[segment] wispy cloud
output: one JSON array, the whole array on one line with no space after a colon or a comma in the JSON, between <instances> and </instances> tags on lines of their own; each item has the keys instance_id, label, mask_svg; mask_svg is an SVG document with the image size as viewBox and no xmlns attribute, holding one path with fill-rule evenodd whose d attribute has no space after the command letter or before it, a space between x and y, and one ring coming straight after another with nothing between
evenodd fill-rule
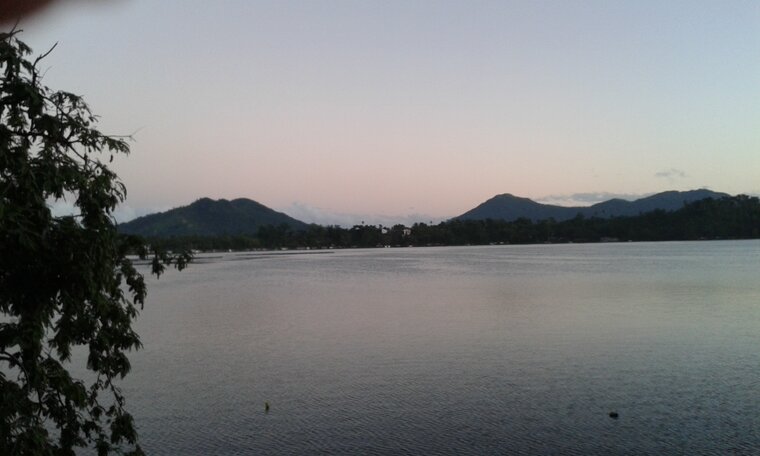
<instances>
[{"instance_id":1,"label":"wispy cloud","mask_svg":"<svg viewBox=\"0 0 760 456\"><path fill-rule=\"evenodd\" d=\"M47 204L53 217L62 217L67 216L74 215L79 213L72 200L65 198L55 200L48 200Z\"/></svg>"},{"instance_id":2,"label":"wispy cloud","mask_svg":"<svg viewBox=\"0 0 760 456\"><path fill-rule=\"evenodd\" d=\"M541 203L558 205L563 206L587 206L612 199L622 199L631 201L651 195L651 193L638 194L624 193L598 192L588 192L586 193L560 194L550 195L536 199L536 201Z\"/></svg>"},{"instance_id":3,"label":"wispy cloud","mask_svg":"<svg viewBox=\"0 0 760 456\"><path fill-rule=\"evenodd\" d=\"M654 176L658 178L663 178L667 179L671 181L677 178L684 178L688 177L685 171L674 168L669 169L657 172Z\"/></svg>"},{"instance_id":4,"label":"wispy cloud","mask_svg":"<svg viewBox=\"0 0 760 456\"><path fill-rule=\"evenodd\" d=\"M117 223L123 223L138 217L154 213L168 210L168 207L158 208L135 208L126 204L121 204L116 207L112 214ZM49 200L47 203L53 217L61 217L80 214L79 210L75 205L73 195L68 197L55 200Z\"/></svg>"},{"instance_id":5,"label":"wispy cloud","mask_svg":"<svg viewBox=\"0 0 760 456\"><path fill-rule=\"evenodd\" d=\"M172 208L170 207L154 207L148 208L142 207L136 208L126 204L118 205L113 213L115 220L119 223L124 223L145 215L161 212L164 212Z\"/></svg>"},{"instance_id":6,"label":"wispy cloud","mask_svg":"<svg viewBox=\"0 0 760 456\"><path fill-rule=\"evenodd\" d=\"M438 223L451 217L437 217L424 214L415 213L404 215L362 214L352 214L335 212L322 208L312 206L299 202L293 202L288 206L276 209L290 216L307 223L314 223L322 225L339 225L345 227L349 227L363 223L369 225L376 225L391 226L398 224L409 226L415 223Z\"/></svg>"}]
</instances>

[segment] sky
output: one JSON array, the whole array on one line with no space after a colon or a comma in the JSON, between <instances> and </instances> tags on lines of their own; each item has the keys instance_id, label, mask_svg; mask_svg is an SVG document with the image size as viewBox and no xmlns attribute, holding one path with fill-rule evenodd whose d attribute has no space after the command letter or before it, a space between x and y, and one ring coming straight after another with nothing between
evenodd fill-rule
<instances>
[{"instance_id":1,"label":"sky","mask_svg":"<svg viewBox=\"0 0 760 456\"><path fill-rule=\"evenodd\" d=\"M587 204L617 196L631 198L663 191L707 188L732 194L760 192L760 1L430 1L80 0L70 0L22 23L23 38L38 54L59 43L44 65L46 85L81 94L100 117L100 129L107 134L133 134L131 155L116 160L113 166L128 188L128 199L118 212L121 219L191 203L198 198L249 198L309 222L350 224L361 219L431 221L458 215L501 192L559 204Z\"/></svg>"}]
</instances>

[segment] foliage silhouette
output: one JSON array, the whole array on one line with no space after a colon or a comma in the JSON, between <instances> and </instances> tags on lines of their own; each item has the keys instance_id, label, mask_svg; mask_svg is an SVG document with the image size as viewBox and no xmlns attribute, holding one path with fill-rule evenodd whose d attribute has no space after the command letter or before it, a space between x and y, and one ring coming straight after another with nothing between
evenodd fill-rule
<instances>
[{"instance_id":1,"label":"foliage silhouette","mask_svg":"<svg viewBox=\"0 0 760 456\"><path fill-rule=\"evenodd\" d=\"M73 455L77 447L96 447L98 454L142 454L131 415L125 409L125 398L115 382L131 370L127 353L140 347L140 339L131 326L147 295L144 278L126 255L131 252L145 258L150 254L141 239L118 234L111 211L125 198L127 190L103 159L113 160L113 154L129 153L128 138L106 136L95 129L98 119L79 96L65 91L53 91L41 84L38 65L44 55L30 61L31 48L18 39L18 30L0 34L0 230L0 455ZM188 254L170 255L156 250L152 252L152 273L160 275L168 264L182 269L190 259ZM48 203L64 198L73 200L77 213L70 216L54 217ZM89 381L74 378L70 371L77 361L86 363L92 373Z\"/></svg>"}]
</instances>

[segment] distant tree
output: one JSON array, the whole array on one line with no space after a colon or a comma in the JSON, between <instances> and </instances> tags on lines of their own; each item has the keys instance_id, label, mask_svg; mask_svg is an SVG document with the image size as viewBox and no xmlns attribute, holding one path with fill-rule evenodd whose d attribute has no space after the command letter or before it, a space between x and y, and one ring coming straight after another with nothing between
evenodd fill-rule
<instances>
[{"instance_id":1,"label":"distant tree","mask_svg":"<svg viewBox=\"0 0 760 456\"><path fill-rule=\"evenodd\" d=\"M141 454L132 417L124 410L125 398L115 382L131 370L127 352L140 347L140 339L131 326L147 295L144 280L126 254L136 252L144 257L149 253L138 238L118 236L112 214L117 204L125 199L126 189L101 158L111 160L114 153L129 153L128 143L122 138L106 136L94 128L98 120L79 96L67 92L53 91L42 85L37 65L44 56L28 61L31 50L13 32L0 34L0 455L73 455L76 447L95 447L98 454ZM168 263L183 268L189 255L170 256L153 251L152 272L158 276ZM94 374L88 383L71 375L72 362L81 361L71 353L78 345L86 355L86 367ZM53 217L48 203L64 198L72 200L76 210L72 216Z\"/></svg>"}]
</instances>

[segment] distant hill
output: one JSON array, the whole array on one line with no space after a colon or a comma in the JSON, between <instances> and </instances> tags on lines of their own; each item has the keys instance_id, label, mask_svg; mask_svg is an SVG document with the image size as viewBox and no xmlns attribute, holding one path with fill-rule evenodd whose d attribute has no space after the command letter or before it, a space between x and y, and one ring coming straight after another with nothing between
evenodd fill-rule
<instances>
[{"instance_id":1,"label":"distant hill","mask_svg":"<svg viewBox=\"0 0 760 456\"><path fill-rule=\"evenodd\" d=\"M202 198L187 206L178 207L165 212L144 216L118 226L119 231L126 234L135 234L150 237L199 236L246 235L255 235L261 226L270 225L278 226L284 224L295 230L304 230L308 225L285 214L273 210L255 201L243 198L231 200Z\"/></svg>"},{"instance_id":2,"label":"distant hill","mask_svg":"<svg viewBox=\"0 0 760 456\"><path fill-rule=\"evenodd\" d=\"M497 195L469 211L455 218L463 220L482 220L489 219L513 221L523 217L534 221L552 218L558 221L568 220L580 214L586 217L596 217L605 218L621 216L634 216L659 209L670 211L678 210L688 203L708 198L719 199L730 195L703 189L687 191L667 191L633 201L628 201L620 199L613 199L595 204L587 207L568 207L544 204L538 203L527 198L523 198L508 194Z\"/></svg>"}]
</instances>

